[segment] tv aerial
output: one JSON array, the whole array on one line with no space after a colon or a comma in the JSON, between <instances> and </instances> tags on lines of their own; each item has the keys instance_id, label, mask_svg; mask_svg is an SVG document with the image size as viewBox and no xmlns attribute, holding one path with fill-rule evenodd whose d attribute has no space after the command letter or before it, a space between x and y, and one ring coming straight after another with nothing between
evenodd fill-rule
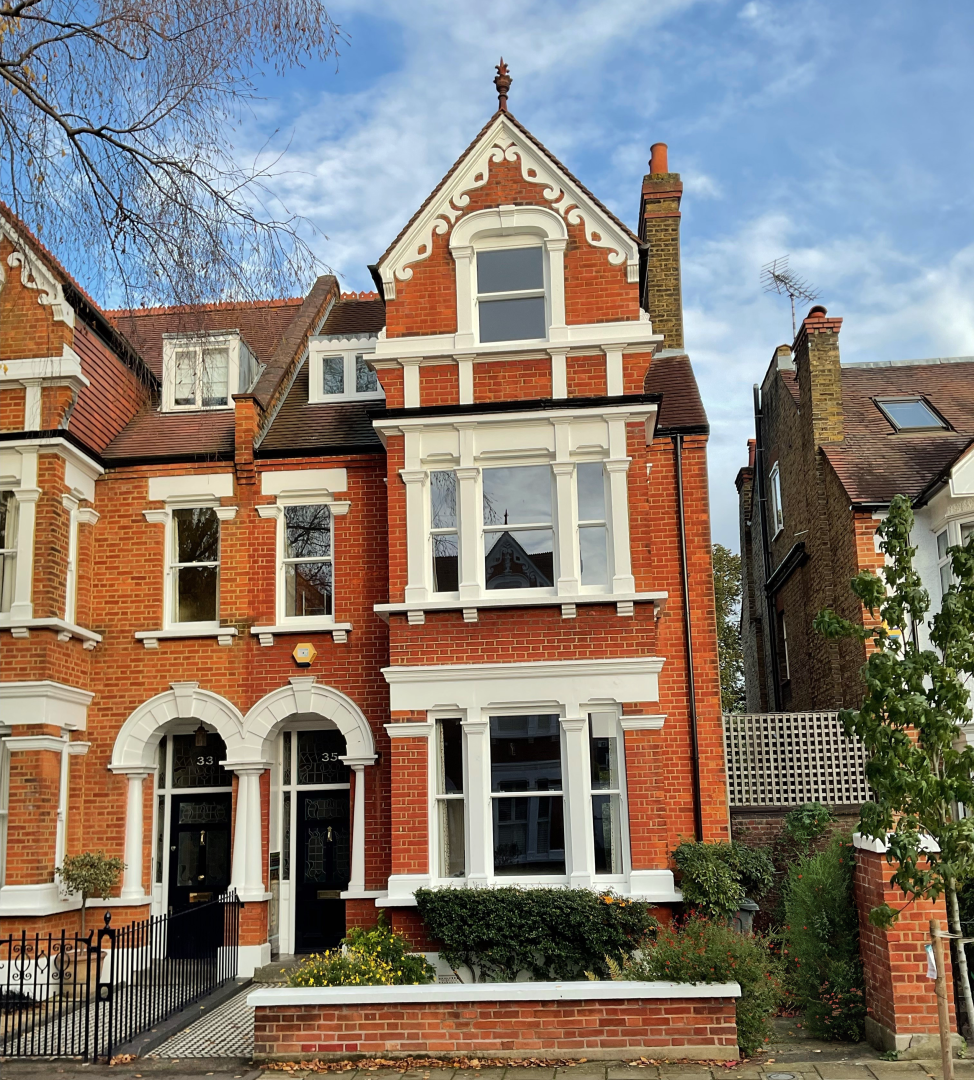
<instances>
[{"instance_id":1,"label":"tv aerial","mask_svg":"<svg viewBox=\"0 0 974 1080\"><path fill-rule=\"evenodd\" d=\"M761 271L761 283L765 292L788 296L790 300L793 331L793 339L797 334L795 310L795 299L810 303L819 298L820 293L806 281L789 268L789 256L785 255L764 265Z\"/></svg>"}]
</instances>

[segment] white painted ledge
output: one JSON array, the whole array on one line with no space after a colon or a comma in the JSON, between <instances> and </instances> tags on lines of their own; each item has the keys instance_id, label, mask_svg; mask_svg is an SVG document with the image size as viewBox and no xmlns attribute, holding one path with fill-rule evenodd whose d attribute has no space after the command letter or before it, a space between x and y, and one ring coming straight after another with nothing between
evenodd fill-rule
<instances>
[{"instance_id":1,"label":"white painted ledge","mask_svg":"<svg viewBox=\"0 0 974 1080\"><path fill-rule=\"evenodd\" d=\"M512 591L499 595L495 592L487 593L478 598L433 598L416 601L376 604L372 610L384 618L391 614L460 610L474 612L480 609L523 607L558 607L605 604L628 605L636 603L657 603L668 599L668 591L637 593L587 593L558 595L551 593L527 596L520 590ZM621 614L632 614L631 610L617 612ZM472 618L465 621L476 621Z\"/></svg>"},{"instance_id":2,"label":"white painted ledge","mask_svg":"<svg viewBox=\"0 0 974 1080\"><path fill-rule=\"evenodd\" d=\"M50 630L56 632L59 640L64 641L76 638L82 641L84 648L90 650L103 640L100 634L59 618L17 618L6 614L0 618L0 630L9 630L15 638L29 638L31 630Z\"/></svg>"},{"instance_id":3,"label":"white painted ledge","mask_svg":"<svg viewBox=\"0 0 974 1080\"><path fill-rule=\"evenodd\" d=\"M248 995L247 1006L266 1006L363 1005L515 1001L666 1000L736 998L741 996L741 988L738 982L707 984L664 981L585 981L572 982L536 982L343 987L279 987L257 990Z\"/></svg>"},{"instance_id":4,"label":"white painted ledge","mask_svg":"<svg viewBox=\"0 0 974 1080\"><path fill-rule=\"evenodd\" d=\"M322 620L309 620L306 624L300 625L289 623L271 625L253 626L250 631L251 635L258 636L262 646L269 646L273 644L274 635L285 635L331 633L336 643L343 643L347 641L347 635L353 628L351 623L339 623Z\"/></svg>"},{"instance_id":5,"label":"white painted ledge","mask_svg":"<svg viewBox=\"0 0 974 1080\"><path fill-rule=\"evenodd\" d=\"M238 630L234 627L203 628L189 629L174 628L163 630L139 631L134 634L135 639L142 642L146 649L158 648L160 640L170 640L200 638L217 638L219 646L232 646L233 638L238 635Z\"/></svg>"}]
</instances>

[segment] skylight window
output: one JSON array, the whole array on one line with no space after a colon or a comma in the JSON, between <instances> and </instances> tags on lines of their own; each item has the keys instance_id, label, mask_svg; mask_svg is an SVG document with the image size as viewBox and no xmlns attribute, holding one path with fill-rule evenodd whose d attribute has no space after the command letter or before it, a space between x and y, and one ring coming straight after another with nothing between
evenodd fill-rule
<instances>
[{"instance_id":1,"label":"skylight window","mask_svg":"<svg viewBox=\"0 0 974 1080\"><path fill-rule=\"evenodd\" d=\"M897 431L905 431L927 429L943 429L948 426L935 411L921 398L902 398L898 399L876 399L876 404Z\"/></svg>"}]
</instances>

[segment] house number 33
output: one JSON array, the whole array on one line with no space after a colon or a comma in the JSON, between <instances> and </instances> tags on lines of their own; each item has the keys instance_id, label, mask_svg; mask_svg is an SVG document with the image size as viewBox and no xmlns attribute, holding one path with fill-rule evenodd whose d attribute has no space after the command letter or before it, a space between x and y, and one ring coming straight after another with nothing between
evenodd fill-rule
<instances>
[{"instance_id":1,"label":"house number 33","mask_svg":"<svg viewBox=\"0 0 974 1080\"><path fill-rule=\"evenodd\" d=\"M214 757L211 755L199 755L196 759L196 763L198 766L207 765L214 765Z\"/></svg>"}]
</instances>

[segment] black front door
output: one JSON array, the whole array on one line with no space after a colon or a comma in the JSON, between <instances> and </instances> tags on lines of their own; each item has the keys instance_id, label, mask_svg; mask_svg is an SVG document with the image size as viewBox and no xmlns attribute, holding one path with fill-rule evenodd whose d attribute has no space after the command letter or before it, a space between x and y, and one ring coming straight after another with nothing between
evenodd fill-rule
<instances>
[{"instance_id":1,"label":"black front door","mask_svg":"<svg viewBox=\"0 0 974 1080\"><path fill-rule=\"evenodd\" d=\"M230 856L232 795L228 792L208 795L172 796L170 835L169 906L171 915L187 910L196 905L216 900L229 886L231 865Z\"/></svg>"},{"instance_id":2,"label":"black front door","mask_svg":"<svg viewBox=\"0 0 974 1080\"><path fill-rule=\"evenodd\" d=\"M295 950L298 954L334 948L345 934L345 904L339 894L348 888L350 859L350 829L349 794L347 790L298 792L297 799Z\"/></svg>"}]
</instances>

